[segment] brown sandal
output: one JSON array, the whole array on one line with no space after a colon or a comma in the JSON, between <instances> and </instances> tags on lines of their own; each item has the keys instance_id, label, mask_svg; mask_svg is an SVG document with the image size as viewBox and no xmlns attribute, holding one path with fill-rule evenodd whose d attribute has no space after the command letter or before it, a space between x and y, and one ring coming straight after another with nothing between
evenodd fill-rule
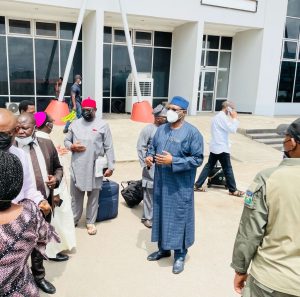
<instances>
[{"instance_id":1,"label":"brown sandal","mask_svg":"<svg viewBox=\"0 0 300 297\"><path fill-rule=\"evenodd\" d=\"M245 193L245 192L237 190L234 192L229 192L229 196L230 195L238 197L242 197Z\"/></svg>"},{"instance_id":2,"label":"brown sandal","mask_svg":"<svg viewBox=\"0 0 300 297\"><path fill-rule=\"evenodd\" d=\"M194 191L197 192L207 192L207 191L206 187L197 187L195 184L194 189Z\"/></svg>"}]
</instances>

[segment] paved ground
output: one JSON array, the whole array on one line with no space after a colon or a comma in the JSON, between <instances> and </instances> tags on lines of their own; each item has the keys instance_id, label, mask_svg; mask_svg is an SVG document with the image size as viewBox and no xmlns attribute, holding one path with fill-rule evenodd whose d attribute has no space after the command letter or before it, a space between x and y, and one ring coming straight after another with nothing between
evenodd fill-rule
<instances>
[{"instance_id":1,"label":"paved ground","mask_svg":"<svg viewBox=\"0 0 300 297\"><path fill-rule=\"evenodd\" d=\"M119 204L119 214L116 219L97 224L98 234L92 237L87 234L83 219L76 230L77 240L77 250L70 254L70 260L64 263L46 263L47 278L54 283L58 290L55 296L64 297L166 297L219 297L230 297L237 296L232 289L233 272L230 265L233 244L243 205L242 199L228 196L226 189L213 188L206 193L196 193L195 198L196 228L196 242L189 251L184 273L177 275L172 275L172 258L164 259L158 262L147 262L146 256L156 250L156 245L150 242L150 230L144 227L140 222L142 210L142 204L134 209L127 208L121 196ZM239 188L245 190L257 172L264 168L277 165L281 159L282 155L279 151L258 143L238 134L232 137L233 144L232 149L234 171ZM141 178L139 165L136 161L135 146L137 135L144 124L131 122L127 119L109 119L114 139L118 164L112 180L118 181ZM274 128L279 124L285 122L290 123L294 118L269 118L249 116L241 116L241 127L249 128L256 127ZM188 120L197 126L203 134L207 143L209 139L209 125L211 114L197 117L189 117ZM60 127L54 131L56 142L61 143L63 138Z\"/></svg>"}]
</instances>

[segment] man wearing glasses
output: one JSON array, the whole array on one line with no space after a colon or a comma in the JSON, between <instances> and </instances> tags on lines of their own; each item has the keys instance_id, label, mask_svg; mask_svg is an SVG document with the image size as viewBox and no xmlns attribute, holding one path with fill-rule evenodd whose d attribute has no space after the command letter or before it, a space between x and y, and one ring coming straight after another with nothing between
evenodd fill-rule
<instances>
[{"instance_id":1,"label":"man wearing glasses","mask_svg":"<svg viewBox=\"0 0 300 297\"><path fill-rule=\"evenodd\" d=\"M257 175L244 196L244 208L235 242L231 266L235 269L234 290L245 297L289 297L300 296L300 239L299 235L300 217L300 194L299 190L300 170L300 117L285 129L284 151L286 158L282 160L279 166L261 171ZM247 271L252 261L251 268L248 276Z\"/></svg>"},{"instance_id":2,"label":"man wearing glasses","mask_svg":"<svg viewBox=\"0 0 300 297\"><path fill-rule=\"evenodd\" d=\"M194 243L194 200L193 185L197 167L201 165L203 160L203 139L198 129L188 123L184 120L189 103L186 99L177 96L172 99L167 108L167 119L168 123L159 127L148 150L147 156L145 162L148 168L151 168L155 162L154 186L153 209L152 242L158 242L158 250L147 257L148 261L156 261L164 257L170 257L172 249L174 252L174 256L173 273L177 274L182 272L184 268L184 263L188 248Z\"/></svg>"}]
</instances>

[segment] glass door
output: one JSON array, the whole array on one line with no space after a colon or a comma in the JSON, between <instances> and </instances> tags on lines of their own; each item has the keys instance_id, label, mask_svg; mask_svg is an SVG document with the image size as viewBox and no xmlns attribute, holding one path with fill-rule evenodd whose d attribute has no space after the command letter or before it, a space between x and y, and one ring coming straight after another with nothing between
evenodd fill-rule
<instances>
[{"instance_id":1,"label":"glass door","mask_svg":"<svg viewBox=\"0 0 300 297\"><path fill-rule=\"evenodd\" d=\"M213 109L214 100L215 96L215 86L216 70L201 70L200 75L198 93L197 111L206 111L211 112Z\"/></svg>"}]
</instances>

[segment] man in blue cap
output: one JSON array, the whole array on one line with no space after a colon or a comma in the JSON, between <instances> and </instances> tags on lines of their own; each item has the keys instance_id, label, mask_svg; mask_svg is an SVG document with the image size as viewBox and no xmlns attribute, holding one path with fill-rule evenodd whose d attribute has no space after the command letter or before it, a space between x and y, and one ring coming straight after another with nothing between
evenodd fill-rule
<instances>
[{"instance_id":1,"label":"man in blue cap","mask_svg":"<svg viewBox=\"0 0 300 297\"><path fill-rule=\"evenodd\" d=\"M171 250L174 250L174 256L173 273L177 274L182 272L184 268L184 263L187 250L194 242L195 227L194 224L194 200L193 185L197 167L201 165L203 160L203 139L198 129L188 123L184 120L189 103L186 99L176 96L171 101L167 107L167 119L168 123L159 127L148 150L147 156L145 160L146 165L151 168L155 162L153 210L152 241L157 242L159 250L149 255L147 259L150 261L156 261L164 257L169 257L171 254Z\"/></svg>"},{"instance_id":2,"label":"man in blue cap","mask_svg":"<svg viewBox=\"0 0 300 297\"><path fill-rule=\"evenodd\" d=\"M159 126L166 123L166 116L167 110L160 104L153 109L154 123L148 125L144 127L139 136L137 144L137 151L140 162L143 169L142 175L143 197L143 216L141 220L144 225L148 228L152 228L153 206L153 192L154 166L148 169L145 163L145 159L148 147L151 143L154 136Z\"/></svg>"}]
</instances>

